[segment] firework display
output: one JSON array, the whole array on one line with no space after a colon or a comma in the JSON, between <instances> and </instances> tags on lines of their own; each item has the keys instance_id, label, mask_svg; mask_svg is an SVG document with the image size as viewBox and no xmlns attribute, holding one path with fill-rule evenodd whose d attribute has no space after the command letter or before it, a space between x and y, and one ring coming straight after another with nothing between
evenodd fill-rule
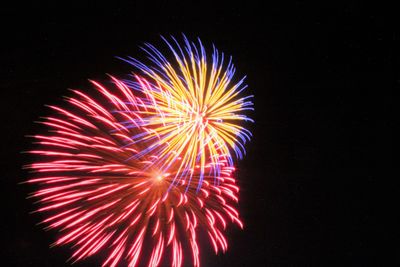
<instances>
[{"instance_id":1,"label":"firework display","mask_svg":"<svg viewBox=\"0 0 400 267\"><path fill-rule=\"evenodd\" d=\"M28 183L37 184L39 189L30 196L37 199L39 207L36 211L46 214L43 224L48 228L59 230L59 236L53 245L69 245L73 250L71 261L78 261L103 251L106 255L102 266L182 266L185 262L200 267L199 247L197 235L206 234L215 252L226 251L229 245L223 231L232 223L244 228L236 209L239 189L233 176L234 169L232 151L240 158L244 152L243 144L250 138L250 132L236 123L250 119L239 112L251 108L251 102L238 94L245 88L242 80L232 84L234 68L231 62L224 69L223 58L214 48L211 68L207 64L206 52L201 43L197 46L185 39L186 46L182 49L176 42L176 48L166 41L174 55L176 66L171 63L152 45L146 44L149 57L155 65L149 67L130 57L129 62L139 68L139 73L133 75L133 79L123 81L111 76L112 85L105 85L92 81L94 90L87 92L74 90L63 107L50 106L54 115L45 118L40 122L48 128L47 133L33 136L37 147L30 152L38 159L26 167L33 171Z\"/></svg>"}]
</instances>

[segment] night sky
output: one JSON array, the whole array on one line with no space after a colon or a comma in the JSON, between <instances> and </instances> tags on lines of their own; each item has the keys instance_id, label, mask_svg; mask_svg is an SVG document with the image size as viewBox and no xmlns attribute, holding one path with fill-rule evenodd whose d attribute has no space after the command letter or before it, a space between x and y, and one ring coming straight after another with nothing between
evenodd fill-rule
<instances>
[{"instance_id":1,"label":"night sky","mask_svg":"<svg viewBox=\"0 0 400 267\"><path fill-rule=\"evenodd\" d=\"M28 214L35 207L25 196L35 188L19 184L28 177L28 172L21 167L33 158L20 152L32 149L31 140L25 136L43 131L43 127L33 122L51 113L46 104L63 104L62 96L69 94L68 88L90 89L88 78L105 82L108 73L123 77L133 69L114 56L138 56L141 52L138 46L146 41L161 46L160 34L179 36L184 32L191 40L199 36L206 47L214 43L220 51L232 56L239 76L247 75L248 93L254 94L255 112L249 115L256 121L248 126L254 135L247 147L247 157L237 163L237 178L241 188L239 209L245 225L244 232L233 226L228 231L229 248L227 253L215 256L208 243L201 244L201 266L377 266L390 259L378 257L377 248L390 236L385 227L378 226L377 212L382 208L378 203L378 184L387 177L391 163L391 140L389 117L391 94L388 90L393 82L391 63L393 55L387 42L398 38L389 28L385 16L372 6L351 3L324 5L305 4L301 1L260 6L237 4L217 5L201 2L173 4L165 0L160 4L150 1L120 6L112 1L103 6L93 4L61 5L55 1L54 6L15 6L3 10L3 44L7 46L1 50L2 140L1 172L3 204L2 217L3 223L2 258L7 266L70 266L66 261L72 252L67 247L49 248L56 235L55 231L44 232L37 224L42 218L39 214ZM101 255L73 265L78 267L99 265L102 259Z\"/></svg>"}]
</instances>

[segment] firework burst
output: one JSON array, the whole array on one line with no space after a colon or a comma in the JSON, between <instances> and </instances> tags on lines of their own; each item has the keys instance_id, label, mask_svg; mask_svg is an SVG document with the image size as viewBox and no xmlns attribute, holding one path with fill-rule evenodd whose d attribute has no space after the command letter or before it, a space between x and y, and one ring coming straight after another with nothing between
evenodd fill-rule
<instances>
[{"instance_id":1,"label":"firework burst","mask_svg":"<svg viewBox=\"0 0 400 267\"><path fill-rule=\"evenodd\" d=\"M223 231L230 222L243 227L235 207L239 190L232 175L234 170L227 158L225 148L211 148L222 140L234 142L231 138L213 137L214 143L208 147L210 152L223 151L216 157L202 158L198 167L189 160L204 149L204 143L189 152L168 161L168 169L162 162L168 154L162 150L148 150L145 142L131 142L143 132L146 139L157 131L160 140L177 133L175 129L163 128L159 125L160 117L152 122L145 121L150 115L159 116L150 112L160 109L165 116L168 125L174 121L172 108L157 100L155 106L151 107L141 98L135 96L130 88L116 78L111 77L115 88L112 92L93 80L95 91L91 96L74 89L72 97L66 98L68 108L50 106L56 115L42 119L42 123L49 129L45 135L34 135L38 148L30 152L39 159L27 167L33 171L32 178L27 182L38 184L40 189L31 195L38 200L38 211L47 215L43 222L49 229L57 229L60 233L55 245L71 245L74 250L71 260L77 261L95 254L102 250L109 251L102 266L115 266L120 263L136 267L140 262L152 266L158 266L169 257L171 266L181 266L184 261L184 250L189 249L187 260L195 266L200 265L196 232L201 231L206 232L215 252L227 250L228 245ZM206 100L215 104L214 110L224 114L217 99ZM224 133L242 129L231 126L222 127ZM146 95L158 97L156 91L146 90ZM138 77L138 81L143 82L145 89L150 84L143 78ZM189 172L192 183L183 178L177 182L176 177L187 177ZM178 144L175 148L180 148L183 141L177 140ZM214 127L218 125L216 121L208 123ZM231 98L221 93L223 99ZM150 249L147 255L143 248ZM215 171L217 165L219 170L216 176Z\"/></svg>"},{"instance_id":2,"label":"firework burst","mask_svg":"<svg viewBox=\"0 0 400 267\"><path fill-rule=\"evenodd\" d=\"M251 133L239 124L243 121L253 121L243 114L246 110L252 110L251 96L241 96L241 92L245 89L244 78L234 83L235 69L230 57L227 63L223 53L219 53L215 46L210 58L199 39L197 44L188 41L184 35L185 44L182 48L172 36L172 43L163 38L175 60L170 61L156 48L150 44L146 44L143 48L151 62L147 65L133 58L123 59L138 68L144 78L135 75L135 80L125 81L129 87L144 94L141 118L135 120L131 127L139 126L154 129L150 131L142 132L137 135L132 136L132 142L146 142L147 146L140 154L158 154L158 163L164 171L179 161L178 172L180 176L175 176L172 185L179 182L183 179L191 184L191 172L196 166L200 166L200 178L196 182L199 190L206 171L205 166L210 163L215 176L219 176L221 171L219 162L222 158L229 166L233 166L232 150L240 160L245 152L244 143L251 138Z\"/></svg>"}]
</instances>

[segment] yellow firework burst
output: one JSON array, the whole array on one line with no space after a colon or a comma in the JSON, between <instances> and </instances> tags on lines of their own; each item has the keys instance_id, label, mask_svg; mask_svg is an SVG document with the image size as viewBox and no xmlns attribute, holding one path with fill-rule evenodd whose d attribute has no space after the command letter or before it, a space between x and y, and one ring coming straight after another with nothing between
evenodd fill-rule
<instances>
[{"instance_id":1,"label":"yellow firework burst","mask_svg":"<svg viewBox=\"0 0 400 267\"><path fill-rule=\"evenodd\" d=\"M133 81L125 81L131 88L140 91L143 95L141 106L141 119L131 122L131 127L139 126L148 129L143 133L132 137L133 142L146 142L147 148L140 153L156 153L159 157L156 164L165 169L179 161L180 165L179 169L180 177L175 177L175 183L182 179L191 179L190 171L200 167L200 177L204 176L206 162L211 162L211 171L217 177L220 172L221 158L232 166L233 162L232 152L240 159L245 151L243 144L251 138L251 133L239 124L243 121L253 121L244 114L245 110L252 110L251 96L243 96L242 91L247 87L244 83L245 77L234 82L235 69L230 57L227 63L225 56L214 47L210 58L200 40L196 43L191 42L184 36L184 46L180 46L178 42L173 37L171 42L163 38L169 49L173 60L169 61L159 50L150 44L145 44L143 49L153 63L149 66L133 58L123 59L138 68L141 72L140 76L135 75ZM203 181L201 177L198 184L199 189Z\"/></svg>"}]
</instances>

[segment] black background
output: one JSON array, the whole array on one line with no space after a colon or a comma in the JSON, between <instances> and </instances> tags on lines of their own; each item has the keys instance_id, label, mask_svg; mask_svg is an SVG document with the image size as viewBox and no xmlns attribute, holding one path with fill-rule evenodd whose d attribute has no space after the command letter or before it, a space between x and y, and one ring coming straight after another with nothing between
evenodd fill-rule
<instances>
[{"instance_id":1,"label":"black background","mask_svg":"<svg viewBox=\"0 0 400 267\"><path fill-rule=\"evenodd\" d=\"M161 45L160 34L178 36L183 32L191 39L200 37L205 45L213 43L222 51L233 56L238 75L247 75L248 92L253 92L256 111L251 115L257 123L249 126L255 135L247 147L247 157L238 163L238 178L241 188L240 212L245 224L244 232L233 228L228 234L230 248L226 254L215 256L205 243L201 248L201 266L377 266L390 259L378 257L377 247L389 237L385 227L378 227L378 183L387 176L391 159L389 117L393 76L391 47L386 43L397 38L386 18L376 7L369 7L358 3L306 4L300 1L277 4L252 5L248 3L219 5L198 1L191 3L152 2L120 5L112 1L103 6L95 4L63 5L55 1L53 6L20 4L3 10L3 44L8 45L2 51L1 91L2 101L2 138L1 181L5 207L2 212L2 231L11 241L2 241L5 266L70 266L65 262L71 251L66 248L47 248L54 239L54 232L45 232L36 224L42 217L28 213L33 209L31 201L24 198L33 188L17 184L27 178L28 173L20 168L31 159L20 152L31 148L30 140L24 136L42 130L34 121L50 112L44 104L62 104L61 96L68 94L67 88L86 88L90 86L87 79L104 80L107 74L126 75L131 67L114 57L140 54L139 46L145 41ZM95 257L75 266L94 266L101 261Z\"/></svg>"}]
</instances>

